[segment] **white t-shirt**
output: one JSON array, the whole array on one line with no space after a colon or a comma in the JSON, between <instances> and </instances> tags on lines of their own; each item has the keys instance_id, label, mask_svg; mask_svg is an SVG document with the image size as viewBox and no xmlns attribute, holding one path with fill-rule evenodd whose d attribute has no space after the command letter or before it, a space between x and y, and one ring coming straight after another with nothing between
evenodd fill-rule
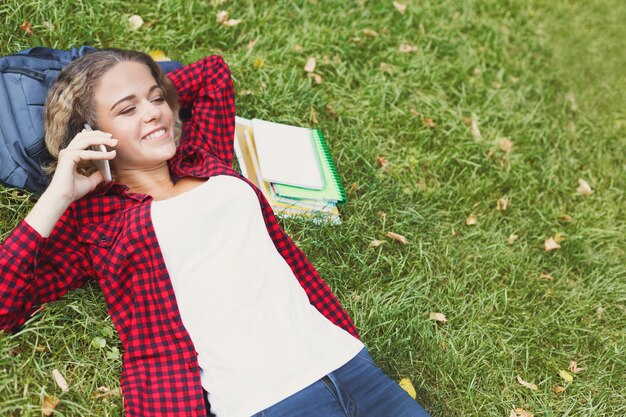
<instances>
[{"instance_id":1,"label":"white t-shirt","mask_svg":"<svg viewBox=\"0 0 626 417\"><path fill-rule=\"evenodd\" d=\"M242 180L231 176L216 176L199 186L174 198L152 202L152 219L158 240L173 286L182 319L198 353L202 384L208 395L212 411L219 417L248 417L292 395L348 362L363 348L363 344L343 329L333 324L311 305L305 292L283 257L278 252L266 229L258 199L252 188Z\"/></svg>"}]
</instances>

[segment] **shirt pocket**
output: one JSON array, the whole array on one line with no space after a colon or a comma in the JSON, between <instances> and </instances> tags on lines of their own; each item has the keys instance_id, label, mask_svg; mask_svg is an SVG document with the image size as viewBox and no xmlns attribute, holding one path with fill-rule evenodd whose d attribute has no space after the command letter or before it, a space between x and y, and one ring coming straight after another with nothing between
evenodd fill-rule
<instances>
[{"instance_id":1,"label":"shirt pocket","mask_svg":"<svg viewBox=\"0 0 626 417\"><path fill-rule=\"evenodd\" d=\"M113 220L108 222L98 223L90 223L83 226L78 230L78 241L95 248L110 248L118 239L121 230L122 222L117 220Z\"/></svg>"}]
</instances>

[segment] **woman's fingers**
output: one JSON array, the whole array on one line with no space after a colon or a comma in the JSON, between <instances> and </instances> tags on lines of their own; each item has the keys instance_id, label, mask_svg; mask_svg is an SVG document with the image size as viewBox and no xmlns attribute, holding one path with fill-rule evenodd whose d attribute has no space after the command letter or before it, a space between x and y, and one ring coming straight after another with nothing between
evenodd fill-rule
<instances>
[{"instance_id":1,"label":"woman's fingers","mask_svg":"<svg viewBox=\"0 0 626 417\"><path fill-rule=\"evenodd\" d=\"M66 149L85 149L92 146L103 144L112 147L116 146L118 141L110 136L111 134L99 131L88 131L84 130L76 135L74 139L70 142Z\"/></svg>"}]
</instances>

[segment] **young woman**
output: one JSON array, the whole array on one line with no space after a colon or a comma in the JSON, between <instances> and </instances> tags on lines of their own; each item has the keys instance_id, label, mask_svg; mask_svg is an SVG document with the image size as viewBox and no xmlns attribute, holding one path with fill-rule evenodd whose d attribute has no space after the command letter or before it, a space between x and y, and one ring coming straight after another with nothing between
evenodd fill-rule
<instances>
[{"instance_id":1,"label":"young woman","mask_svg":"<svg viewBox=\"0 0 626 417\"><path fill-rule=\"evenodd\" d=\"M67 66L49 92L45 108L46 143L56 160L50 185L27 216L5 240L0 251L0 327L8 331L24 323L36 306L56 299L92 278L100 284L124 349L122 387L127 417L216 415L222 417L267 416L405 416L428 417L427 413L372 362L351 320L312 265L279 226L262 193L232 168L235 103L229 69L219 56L211 56L164 76L150 57L137 51L101 50L86 55ZM115 180L107 183L91 162L109 159ZM92 151L90 146L105 144L107 152ZM178 116L180 107L191 116L181 122Z\"/></svg>"}]
</instances>

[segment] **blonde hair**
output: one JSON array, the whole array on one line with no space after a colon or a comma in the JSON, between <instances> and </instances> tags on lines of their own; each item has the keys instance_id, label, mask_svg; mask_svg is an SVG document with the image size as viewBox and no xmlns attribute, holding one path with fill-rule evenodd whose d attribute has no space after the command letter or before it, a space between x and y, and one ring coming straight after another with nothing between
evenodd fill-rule
<instances>
[{"instance_id":1,"label":"blonde hair","mask_svg":"<svg viewBox=\"0 0 626 417\"><path fill-rule=\"evenodd\" d=\"M83 130L85 123L89 124L94 130L98 128L94 99L94 93L99 81L105 73L118 63L129 61L141 63L147 66L155 80L164 93L166 101L172 110L175 120L174 136L178 145L182 129L182 125L178 113L179 107L177 91L165 74L149 55L136 51L115 49L111 48L94 51L72 62L62 70L58 78L49 90L44 107L44 120L45 142L48 150L53 158L52 162L43 167L45 173L51 175L55 172L60 151L66 147L76 135ZM78 171L85 175L93 173L97 168L90 162L86 161L78 165Z\"/></svg>"}]
</instances>

